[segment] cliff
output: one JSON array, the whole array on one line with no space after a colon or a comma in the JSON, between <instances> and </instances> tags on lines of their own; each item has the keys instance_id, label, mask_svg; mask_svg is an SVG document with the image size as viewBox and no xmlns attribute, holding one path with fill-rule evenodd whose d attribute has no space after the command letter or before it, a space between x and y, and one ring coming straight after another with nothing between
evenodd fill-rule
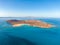
<instances>
[{"instance_id":1,"label":"cliff","mask_svg":"<svg viewBox=\"0 0 60 45\"><path fill-rule=\"evenodd\" d=\"M51 24L48 24L48 23L38 20L7 20L7 23L8 21L11 25L12 23L12 26L17 27L15 26L20 26L24 24L27 24L33 26L44 28L50 28L55 26Z\"/></svg>"}]
</instances>

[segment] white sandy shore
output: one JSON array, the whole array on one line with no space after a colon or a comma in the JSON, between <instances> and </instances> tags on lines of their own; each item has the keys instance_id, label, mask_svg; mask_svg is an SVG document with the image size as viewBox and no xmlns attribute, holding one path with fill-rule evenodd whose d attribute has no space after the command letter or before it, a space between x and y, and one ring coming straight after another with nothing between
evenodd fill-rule
<instances>
[{"instance_id":1,"label":"white sandy shore","mask_svg":"<svg viewBox=\"0 0 60 45\"><path fill-rule=\"evenodd\" d=\"M30 25L28 24L15 24L11 26L16 27L24 25Z\"/></svg>"},{"instance_id":2,"label":"white sandy shore","mask_svg":"<svg viewBox=\"0 0 60 45\"><path fill-rule=\"evenodd\" d=\"M25 24L15 24L11 26L16 27L20 26L27 25L35 27L47 28L52 27L57 27L54 25L50 25L49 27L47 26L48 27L44 26L39 26L35 25Z\"/></svg>"}]
</instances>

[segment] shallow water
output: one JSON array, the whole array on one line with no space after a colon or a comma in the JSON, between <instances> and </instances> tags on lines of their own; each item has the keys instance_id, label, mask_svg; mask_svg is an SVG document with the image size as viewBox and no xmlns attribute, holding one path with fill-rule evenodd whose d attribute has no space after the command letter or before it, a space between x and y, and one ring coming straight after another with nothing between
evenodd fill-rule
<instances>
[{"instance_id":1,"label":"shallow water","mask_svg":"<svg viewBox=\"0 0 60 45\"><path fill-rule=\"evenodd\" d=\"M57 26L57 27L47 29L43 28L34 27L25 25L20 27L12 27L9 23L5 22L7 21L5 20L3 19L4 18L0 19L1 20L0 23L0 45L60 45L60 23L59 19L53 19L55 18L49 19L38 19L44 21L45 21L45 22L53 24Z\"/></svg>"}]
</instances>

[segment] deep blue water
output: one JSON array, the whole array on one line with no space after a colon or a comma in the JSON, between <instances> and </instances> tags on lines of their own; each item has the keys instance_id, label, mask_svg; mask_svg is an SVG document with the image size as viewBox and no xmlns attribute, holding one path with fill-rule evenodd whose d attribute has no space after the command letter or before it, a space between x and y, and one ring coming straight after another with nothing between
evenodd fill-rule
<instances>
[{"instance_id":1,"label":"deep blue water","mask_svg":"<svg viewBox=\"0 0 60 45\"><path fill-rule=\"evenodd\" d=\"M47 28L49 29L35 27L25 25L20 27L13 27L8 23L6 22L7 18L0 18L0 45L60 45L60 19L56 18L42 19L37 19L39 20L46 21L44 22L50 23L56 25L56 27L52 28ZM18 19L19 19L19 18L18 17Z\"/></svg>"}]
</instances>

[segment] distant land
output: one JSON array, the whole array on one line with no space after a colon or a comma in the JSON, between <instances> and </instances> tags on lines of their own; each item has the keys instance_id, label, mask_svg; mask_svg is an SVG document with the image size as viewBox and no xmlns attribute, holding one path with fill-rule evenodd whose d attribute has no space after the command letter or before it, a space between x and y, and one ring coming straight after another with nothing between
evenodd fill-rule
<instances>
[{"instance_id":1,"label":"distant land","mask_svg":"<svg viewBox=\"0 0 60 45\"><path fill-rule=\"evenodd\" d=\"M26 20L24 19L31 20L29 19L33 20L42 19L56 19L58 18L52 17L37 17L27 16L25 17L0 17L0 19L7 19L5 20L10 19L17 19ZM60 19L59 17L58 20L59 19Z\"/></svg>"}]
</instances>

